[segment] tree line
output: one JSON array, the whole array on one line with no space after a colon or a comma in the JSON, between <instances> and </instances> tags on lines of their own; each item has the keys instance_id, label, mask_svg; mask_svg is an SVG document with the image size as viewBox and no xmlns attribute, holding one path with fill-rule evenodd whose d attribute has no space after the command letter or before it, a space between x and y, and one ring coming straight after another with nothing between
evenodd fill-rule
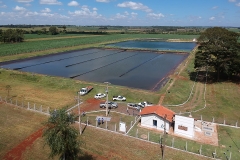
<instances>
[{"instance_id":1,"label":"tree line","mask_svg":"<svg viewBox=\"0 0 240 160\"><path fill-rule=\"evenodd\" d=\"M0 29L0 42L8 43L13 42L11 43L16 42L22 42L24 39L24 30L20 29L8 29L5 31L4 31Z\"/></svg>"}]
</instances>

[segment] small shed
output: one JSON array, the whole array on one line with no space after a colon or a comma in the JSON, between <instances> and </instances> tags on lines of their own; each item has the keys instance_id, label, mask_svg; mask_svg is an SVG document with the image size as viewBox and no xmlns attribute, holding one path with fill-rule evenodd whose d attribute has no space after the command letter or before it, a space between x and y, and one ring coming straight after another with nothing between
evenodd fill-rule
<instances>
[{"instance_id":1,"label":"small shed","mask_svg":"<svg viewBox=\"0 0 240 160\"><path fill-rule=\"evenodd\" d=\"M171 126L173 122L173 118L175 113L172 111L162 106L155 105L157 106L150 106L143 108L141 112L140 111L141 119L141 126L150 128L154 128L155 129L164 131L164 125L166 125L166 131L169 131L170 127Z\"/></svg>"},{"instance_id":2,"label":"small shed","mask_svg":"<svg viewBox=\"0 0 240 160\"><path fill-rule=\"evenodd\" d=\"M174 133L179 135L191 138L195 137L194 136L194 118L181 116L177 115L175 115L175 120Z\"/></svg>"}]
</instances>

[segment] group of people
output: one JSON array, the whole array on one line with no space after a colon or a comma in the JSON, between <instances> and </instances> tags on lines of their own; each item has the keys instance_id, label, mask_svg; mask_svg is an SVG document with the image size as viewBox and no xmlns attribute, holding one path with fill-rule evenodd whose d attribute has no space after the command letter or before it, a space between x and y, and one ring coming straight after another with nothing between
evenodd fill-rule
<instances>
[{"instance_id":1,"label":"group of people","mask_svg":"<svg viewBox=\"0 0 240 160\"><path fill-rule=\"evenodd\" d=\"M99 117L98 120L98 125L105 123L104 122L104 118L100 119Z\"/></svg>"}]
</instances>

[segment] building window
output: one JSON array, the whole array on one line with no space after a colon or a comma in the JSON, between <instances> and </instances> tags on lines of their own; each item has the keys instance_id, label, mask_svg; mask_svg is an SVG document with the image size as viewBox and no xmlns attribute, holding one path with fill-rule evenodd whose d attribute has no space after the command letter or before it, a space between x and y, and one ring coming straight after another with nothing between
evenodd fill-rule
<instances>
[{"instance_id":1,"label":"building window","mask_svg":"<svg viewBox=\"0 0 240 160\"><path fill-rule=\"evenodd\" d=\"M157 120L153 120L153 126L156 126L157 128Z\"/></svg>"}]
</instances>

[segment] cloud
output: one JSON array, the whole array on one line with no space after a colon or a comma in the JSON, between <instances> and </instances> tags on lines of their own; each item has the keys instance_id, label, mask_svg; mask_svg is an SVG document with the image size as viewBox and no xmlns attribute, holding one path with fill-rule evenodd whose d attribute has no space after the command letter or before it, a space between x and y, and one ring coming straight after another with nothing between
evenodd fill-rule
<instances>
[{"instance_id":1,"label":"cloud","mask_svg":"<svg viewBox=\"0 0 240 160\"><path fill-rule=\"evenodd\" d=\"M153 13L148 13L148 17L154 18L155 19L159 19L165 17L162 13L157 14Z\"/></svg>"},{"instance_id":2,"label":"cloud","mask_svg":"<svg viewBox=\"0 0 240 160\"><path fill-rule=\"evenodd\" d=\"M210 17L209 20L213 21L214 19L215 21L215 17Z\"/></svg>"},{"instance_id":3,"label":"cloud","mask_svg":"<svg viewBox=\"0 0 240 160\"><path fill-rule=\"evenodd\" d=\"M43 9L45 10L41 10L41 12L48 13L52 11L48 8Z\"/></svg>"},{"instance_id":4,"label":"cloud","mask_svg":"<svg viewBox=\"0 0 240 160\"><path fill-rule=\"evenodd\" d=\"M119 13L118 12L114 18L118 19L122 19L127 17L126 16Z\"/></svg>"},{"instance_id":5,"label":"cloud","mask_svg":"<svg viewBox=\"0 0 240 160\"><path fill-rule=\"evenodd\" d=\"M151 12L152 11L149 7L142 4L143 3L138 3L130 1L126 2L120 3L116 6L124 8L129 8L135 10L141 10L147 12Z\"/></svg>"},{"instance_id":6,"label":"cloud","mask_svg":"<svg viewBox=\"0 0 240 160\"><path fill-rule=\"evenodd\" d=\"M62 2L58 2L58 0L40 0L40 4L54 5L62 5Z\"/></svg>"},{"instance_id":7,"label":"cloud","mask_svg":"<svg viewBox=\"0 0 240 160\"><path fill-rule=\"evenodd\" d=\"M212 7L212 9L217 9L218 7L219 6L216 6Z\"/></svg>"},{"instance_id":8,"label":"cloud","mask_svg":"<svg viewBox=\"0 0 240 160\"><path fill-rule=\"evenodd\" d=\"M227 0L230 2L236 2L236 0Z\"/></svg>"},{"instance_id":9,"label":"cloud","mask_svg":"<svg viewBox=\"0 0 240 160\"><path fill-rule=\"evenodd\" d=\"M240 8L240 2L235 5L238 6L239 6Z\"/></svg>"},{"instance_id":10,"label":"cloud","mask_svg":"<svg viewBox=\"0 0 240 160\"><path fill-rule=\"evenodd\" d=\"M16 0L17 2L24 3L29 3L33 1L34 0Z\"/></svg>"},{"instance_id":11,"label":"cloud","mask_svg":"<svg viewBox=\"0 0 240 160\"><path fill-rule=\"evenodd\" d=\"M72 2L68 3L68 6L78 6L80 4L76 1L70 1Z\"/></svg>"},{"instance_id":12,"label":"cloud","mask_svg":"<svg viewBox=\"0 0 240 160\"><path fill-rule=\"evenodd\" d=\"M94 7L92 10L97 11L98 9Z\"/></svg>"},{"instance_id":13,"label":"cloud","mask_svg":"<svg viewBox=\"0 0 240 160\"><path fill-rule=\"evenodd\" d=\"M6 5L2 5L1 7L0 5L0 8L6 8L7 6Z\"/></svg>"},{"instance_id":14,"label":"cloud","mask_svg":"<svg viewBox=\"0 0 240 160\"><path fill-rule=\"evenodd\" d=\"M109 0L96 0L96 2L100 2L107 3L111 1Z\"/></svg>"},{"instance_id":15,"label":"cloud","mask_svg":"<svg viewBox=\"0 0 240 160\"><path fill-rule=\"evenodd\" d=\"M24 11L27 10L23 7L16 6L14 9L16 11Z\"/></svg>"},{"instance_id":16,"label":"cloud","mask_svg":"<svg viewBox=\"0 0 240 160\"><path fill-rule=\"evenodd\" d=\"M81 10L77 10L73 12L71 12L69 11L68 13L73 16L80 16L84 18L90 18L88 17L93 18L98 18L102 17L102 15L97 13L97 12L96 10L92 10L92 11L87 7L89 6L82 6Z\"/></svg>"},{"instance_id":17,"label":"cloud","mask_svg":"<svg viewBox=\"0 0 240 160\"><path fill-rule=\"evenodd\" d=\"M129 14L126 10L124 13L125 15L129 15Z\"/></svg>"}]
</instances>

